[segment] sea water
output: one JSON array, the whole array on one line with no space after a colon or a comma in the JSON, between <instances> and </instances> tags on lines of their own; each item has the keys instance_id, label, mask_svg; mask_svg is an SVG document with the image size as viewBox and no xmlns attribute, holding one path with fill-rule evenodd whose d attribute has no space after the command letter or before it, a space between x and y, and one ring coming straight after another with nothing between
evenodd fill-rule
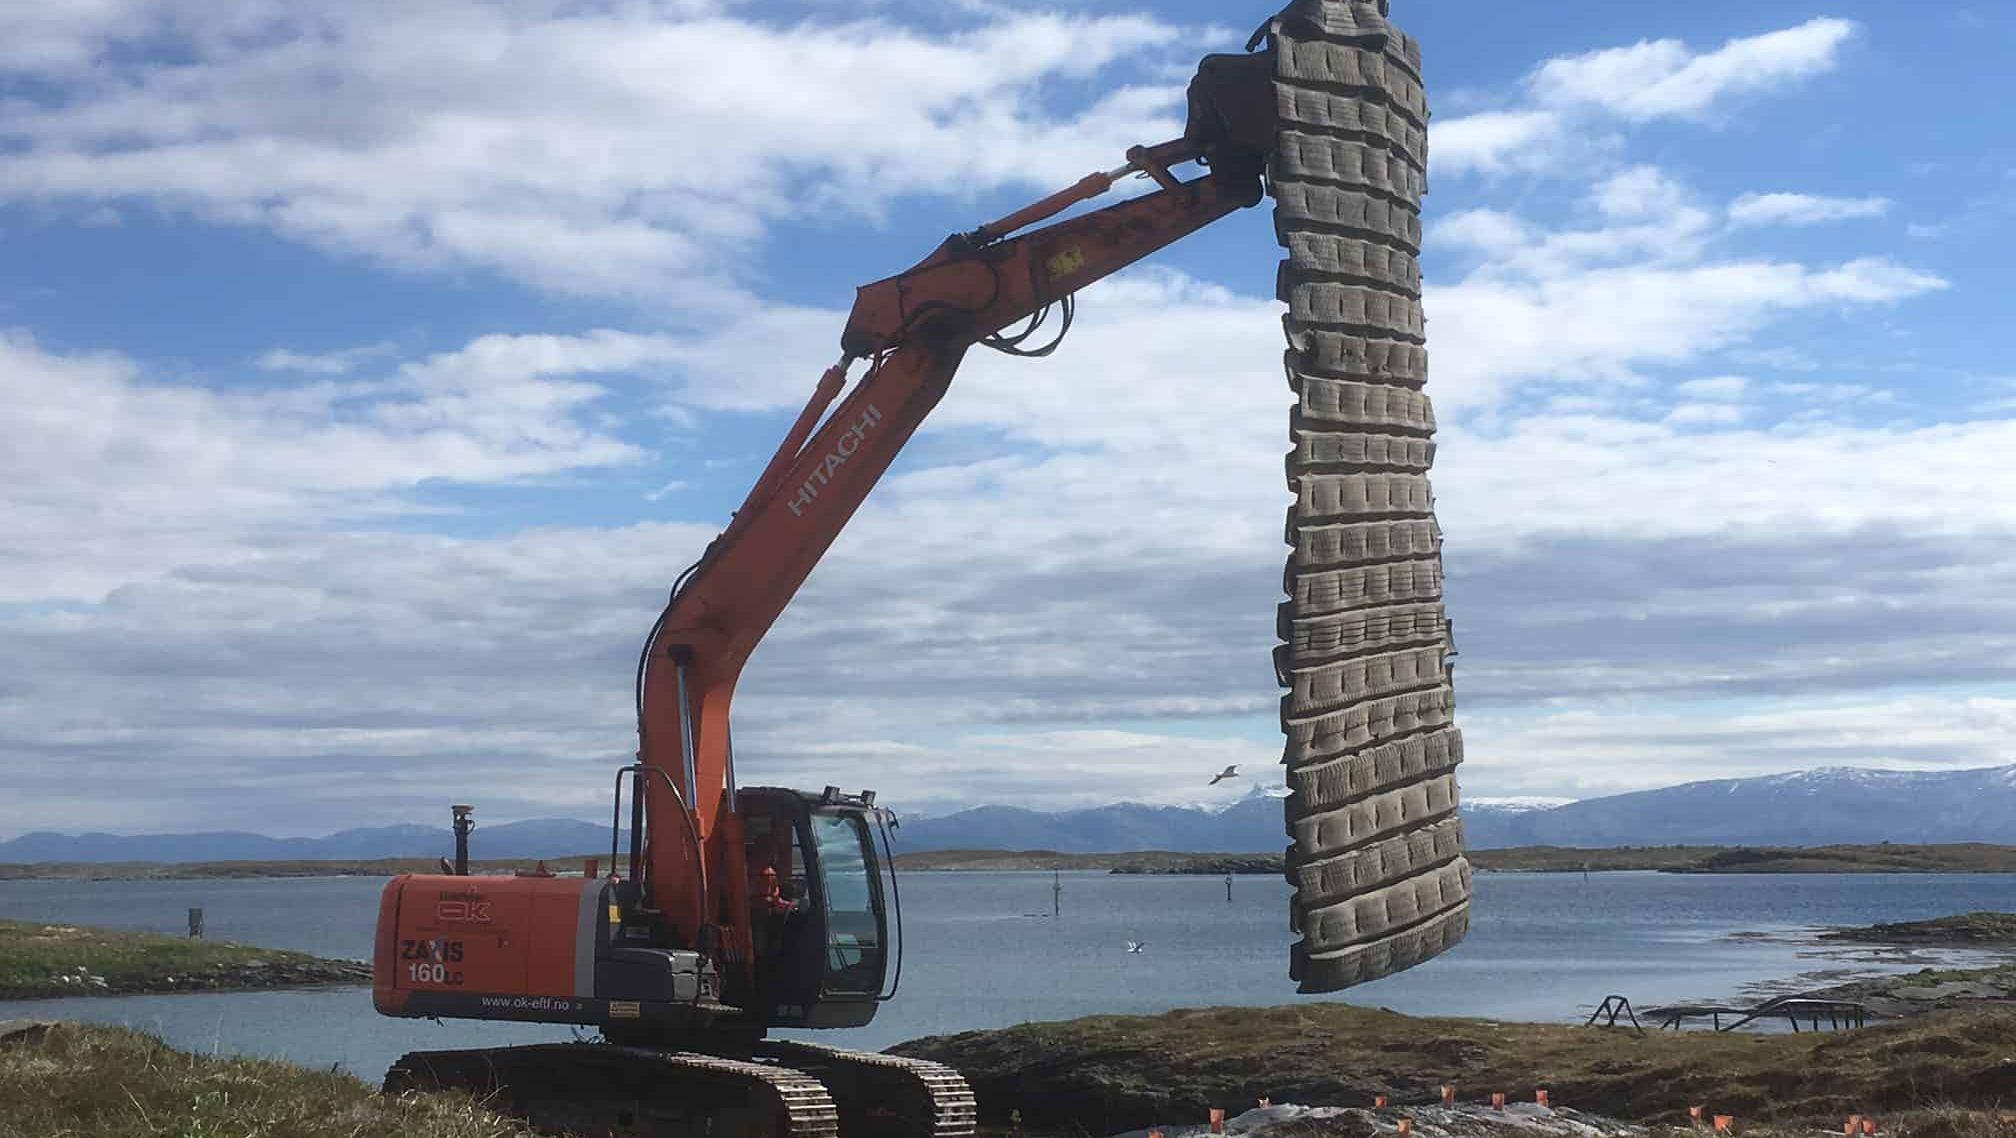
<instances>
[{"instance_id":1,"label":"sea water","mask_svg":"<svg viewBox=\"0 0 2016 1138\"><path fill-rule=\"evenodd\" d=\"M1815 927L1925 918L1980 909L2016 910L2016 875L1725 875L1488 873L1477 877L1470 934L1456 949L1413 970L1327 998L1415 1014L1579 1023L1607 994L1623 994L1639 1007L1675 1000L1735 997L1745 985L1829 969L1892 970L1966 961L1947 954L1880 961L1835 959L1798 935ZM1273 1005L1301 1001L1288 978L1287 885L1277 877L1235 877L1228 902L1223 878L1063 873L1055 917L1050 873L909 873L901 878L906 946L899 993L866 1029L814 1033L821 1041L873 1049L918 1036L1104 1013L1153 1013L1177 1007ZM338 1066L373 1080L403 1051L571 1038L571 1029L534 1025L392 1020L375 1015L366 989L110 997L0 1003L0 1017L37 1016L126 1024L159 1033L177 1046L199 1051L274 1056L313 1066ZM0 917L183 933L190 907L203 907L209 938L368 960L381 878L326 878L141 882L0 882Z\"/></svg>"}]
</instances>

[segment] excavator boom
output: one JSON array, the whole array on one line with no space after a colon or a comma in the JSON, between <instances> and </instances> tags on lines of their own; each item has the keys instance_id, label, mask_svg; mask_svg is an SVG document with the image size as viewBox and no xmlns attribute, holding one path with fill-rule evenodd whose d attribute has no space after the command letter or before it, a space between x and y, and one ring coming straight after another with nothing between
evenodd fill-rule
<instances>
[{"instance_id":1,"label":"excavator boom","mask_svg":"<svg viewBox=\"0 0 2016 1138\"><path fill-rule=\"evenodd\" d=\"M641 677L640 762L675 777L645 782L649 817L669 820L684 802L692 812L706 865L694 867L692 842L653 841L651 871L658 908L699 922L709 908L699 892L707 880L730 914L721 934L731 945L746 943L734 920L749 907L733 890L746 876L735 819L729 712L736 682L748 657L923 420L942 398L968 349L1050 305L1069 305L1073 292L1260 198L1257 177L1235 183L1214 173L1022 235L975 247L959 236L908 272L862 287L842 340L849 354L869 360L867 371L850 392L833 403L846 369L830 370L798 421L824 420L801 438L789 437L742 508L675 593L646 650Z\"/></svg>"}]
</instances>

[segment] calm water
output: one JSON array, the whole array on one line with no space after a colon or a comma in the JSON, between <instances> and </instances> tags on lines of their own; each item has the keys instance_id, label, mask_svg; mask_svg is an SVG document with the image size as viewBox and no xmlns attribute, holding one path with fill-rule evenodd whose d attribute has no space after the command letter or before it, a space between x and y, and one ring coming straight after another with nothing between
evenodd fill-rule
<instances>
[{"instance_id":1,"label":"calm water","mask_svg":"<svg viewBox=\"0 0 2016 1138\"><path fill-rule=\"evenodd\" d=\"M1730 938L1735 931L1793 933L1810 926L1924 918L1979 909L2016 910L2016 875L1683 876L1633 873L1581 875L1479 874L1470 935L1456 950L1419 968L1345 993L1343 1001L1418 1014L1476 1015L1519 1020L1577 1020L1609 992L1624 993L1636 1004L1733 994L1744 985L1842 965L1795 943ZM826 1041L875 1049L914 1036L1097 1013L1155 1012L1181 1006L1278 1004L1299 1000L1287 978L1286 883L1263 877L1237 879L1229 905L1222 879L1064 874L1061 919L1051 920L1051 875L912 873L903 878L908 948L900 995L867 1029L819 1034ZM279 1056L310 1065L339 1065L372 1080L404 1050L567 1038L569 1030L524 1025L390 1020L373 1013L366 990L154 996L0 1003L0 1017L39 1015L131 1024L191 1049ZM0 882L0 916L183 933L187 907L202 906L210 937L366 960L381 879L314 879L279 881L129 882ZM1126 953L1127 940L1147 941L1144 953Z\"/></svg>"}]
</instances>

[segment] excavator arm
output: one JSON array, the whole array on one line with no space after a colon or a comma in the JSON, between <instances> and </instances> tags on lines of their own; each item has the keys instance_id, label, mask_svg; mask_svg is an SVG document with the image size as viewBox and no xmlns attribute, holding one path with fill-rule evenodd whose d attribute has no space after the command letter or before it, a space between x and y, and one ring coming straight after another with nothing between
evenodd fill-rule
<instances>
[{"instance_id":1,"label":"excavator arm","mask_svg":"<svg viewBox=\"0 0 2016 1138\"><path fill-rule=\"evenodd\" d=\"M1044 354L1023 346L1038 330L1034 324L1012 337L1003 330L1059 306L1068 328L1074 292L1261 198L1257 154L1245 158L1220 133L1131 151L1127 166L1099 173L986 227L950 238L912 269L861 288L841 339L845 357L822 376L811 398L731 522L676 587L639 660L640 764L670 777L642 779L653 835L647 859L653 906L695 943L717 937L730 968L747 954L749 913L729 724L733 693L745 662L891 463L944 394L970 347L979 344L1018 354ZM1153 192L1017 235L1009 234L1107 190L1120 178L1137 171L1158 181ZM1178 182L1168 166L1208 155L1216 159L1205 175ZM843 397L851 364L865 359L866 371ZM691 828L669 822L680 810L690 814Z\"/></svg>"}]
</instances>

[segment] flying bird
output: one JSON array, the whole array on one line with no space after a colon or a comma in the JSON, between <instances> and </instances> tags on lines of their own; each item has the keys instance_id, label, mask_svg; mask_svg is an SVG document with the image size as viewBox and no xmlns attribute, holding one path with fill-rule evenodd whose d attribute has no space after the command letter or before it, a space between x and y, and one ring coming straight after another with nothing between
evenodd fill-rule
<instances>
[{"instance_id":1,"label":"flying bird","mask_svg":"<svg viewBox=\"0 0 2016 1138\"><path fill-rule=\"evenodd\" d=\"M1127 942L1127 952L1131 954L1134 953L1141 953L1145 948L1147 942L1130 941Z\"/></svg>"},{"instance_id":2,"label":"flying bird","mask_svg":"<svg viewBox=\"0 0 2016 1138\"><path fill-rule=\"evenodd\" d=\"M1229 779L1239 777L1237 764L1229 765L1220 773L1213 777L1209 785L1215 786L1220 782Z\"/></svg>"}]
</instances>

